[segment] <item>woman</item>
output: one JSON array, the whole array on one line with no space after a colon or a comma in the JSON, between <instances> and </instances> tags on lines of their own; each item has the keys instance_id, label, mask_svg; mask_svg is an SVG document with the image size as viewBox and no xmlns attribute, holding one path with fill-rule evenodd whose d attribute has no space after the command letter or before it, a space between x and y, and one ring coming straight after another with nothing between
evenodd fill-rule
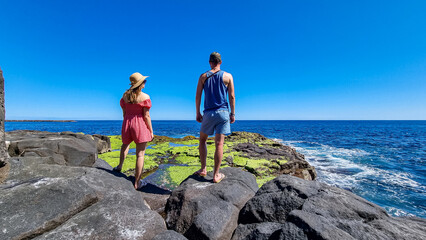
<instances>
[{"instance_id":1,"label":"woman","mask_svg":"<svg viewBox=\"0 0 426 240\"><path fill-rule=\"evenodd\" d=\"M151 107L151 101L149 95L141 91L145 86L147 76L144 76L137 72L130 76L131 87L124 93L122 98L120 101L120 105L123 111L122 138L122 143L120 155L120 164L114 168L114 171L121 172L122 167L129 150L129 145L133 140L136 144L136 157L137 157L135 173L135 179L134 186L136 190L146 185L146 182L140 180L142 173L144 162L144 156L146 148L148 142L152 140L154 136L149 111Z\"/></svg>"}]
</instances>

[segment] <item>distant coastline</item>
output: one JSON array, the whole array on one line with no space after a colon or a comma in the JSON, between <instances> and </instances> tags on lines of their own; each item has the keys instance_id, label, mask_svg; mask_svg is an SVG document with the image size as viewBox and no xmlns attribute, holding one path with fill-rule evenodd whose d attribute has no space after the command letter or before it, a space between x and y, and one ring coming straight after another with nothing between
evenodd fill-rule
<instances>
[{"instance_id":1,"label":"distant coastline","mask_svg":"<svg viewBox=\"0 0 426 240\"><path fill-rule=\"evenodd\" d=\"M5 120L5 122L76 122L78 121L72 120Z\"/></svg>"}]
</instances>

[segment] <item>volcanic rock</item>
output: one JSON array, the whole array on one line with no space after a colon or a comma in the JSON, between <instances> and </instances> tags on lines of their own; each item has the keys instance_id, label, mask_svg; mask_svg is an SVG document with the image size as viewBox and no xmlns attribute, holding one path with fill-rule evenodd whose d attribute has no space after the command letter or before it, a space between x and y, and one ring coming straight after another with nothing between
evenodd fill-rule
<instances>
[{"instance_id":1,"label":"volcanic rock","mask_svg":"<svg viewBox=\"0 0 426 240\"><path fill-rule=\"evenodd\" d=\"M15 131L7 134L10 144L9 151L13 157L9 160L10 169L9 173L3 184L0 184L0 229L2 233L2 239L137 239L151 239L167 229L164 220L157 212L151 210L145 203L139 192L135 191L131 180L123 174L114 172L106 162L100 159L95 159L97 154L96 143L92 136L72 133L54 133L31 131ZM92 165L96 167L85 167Z\"/></svg>"},{"instance_id":2,"label":"volcanic rock","mask_svg":"<svg viewBox=\"0 0 426 240\"><path fill-rule=\"evenodd\" d=\"M181 234L175 231L171 230L167 230L159 234L152 239L153 240L186 240L188 239Z\"/></svg>"},{"instance_id":3,"label":"volcanic rock","mask_svg":"<svg viewBox=\"0 0 426 240\"><path fill-rule=\"evenodd\" d=\"M308 181L286 175L282 175L263 185L253 198L249 200L241 211L239 217L240 224L234 234L234 239L254 239L249 236L256 236L261 232L263 238L277 236L278 232L280 237L275 239L426 239L426 220L418 218L401 218L389 216L384 209L348 191L314 181ZM278 230L282 228L277 223L288 224L285 231ZM261 225L266 223L274 223L274 225ZM301 230L296 230L295 226ZM302 230L304 234L300 236Z\"/></svg>"},{"instance_id":4,"label":"volcanic rock","mask_svg":"<svg viewBox=\"0 0 426 240\"><path fill-rule=\"evenodd\" d=\"M98 135L95 138L94 136L68 132L57 133L27 130L17 130L17 131L6 132L6 139L9 143L8 152L11 157L42 157L48 159L47 163L74 166L93 166L97 158L98 149L104 150L110 148L109 137ZM109 140L104 140L106 138Z\"/></svg>"},{"instance_id":5,"label":"volcanic rock","mask_svg":"<svg viewBox=\"0 0 426 240\"><path fill-rule=\"evenodd\" d=\"M4 87L4 82L3 73L0 67L0 168L1 168L6 165L7 153L6 155L5 146L5 134L4 130L5 116ZM2 176L0 172L0 184L2 180ZM3 176L7 175L3 172Z\"/></svg>"},{"instance_id":6,"label":"volcanic rock","mask_svg":"<svg viewBox=\"0 0 426 240\"><path fill-rule=\"evenodd\" d=\"M267 175L272 174L276 176L283 174L287 174L308 180L315 180L316 176L315 168L306 161L304 155L299 153L293 148L267 138L258 133L242 132L234 132L225 138L225 142L231 145L228 150L230 152L234 152L238 155L245 158L252 162L256 160L262 164L249 164L245 165L246 169L256 175ZM225 159L226 162L234 164L233 159Z\"/></svg>"},{"instance_id":7,"label":"volcanic rock","mask_svg":"<svg viewBox=\"0 0 426 240\"><path fill-rule=\"evenodd\" d=\"M307 240L307 237L302 230L292 223L263 222L264 223L245 224L240 224L236 230L233 235L232 240L259 240L280 239L303 240Z\"/></svg>"},{"instance_id":8,"label":"volcanic rock","mask_svg":"<svg viewBox=\"0 0 426 240\"><path fill-rule=\"evenodd\" d=\"M230 239L234 230L237 226L237 222L239 211L250 198L253 197L258 188L255 178L252 174L242 171L241 169L228 167L221 170L227 177L219 183L212 183L212 173L210 172L206 178L195 176L191 176L181 183L181 185L173 191L167 202L166 209L167 218L166 223L169 229L179 232L189 239Z\"/></svg>"},{"instance_id":9,"label":"volcanic rock","mask_svg":"<svg viewBox=\"0 0 426 240\"><path fill-rule=\"evenodd\" d=\"M94 134L93 137L96 142L97 146L97 150L98 154L100 154L111 151L111 145L110 138L107 136L98 134Z\"/></svg>"},{"instance_id":10,"label":"volcanic rock","mask_svg":"<svg viewBox=\"0 0 426 240\"><path fill-rule=\"evenodd\" d=\"M20 239L37 237L37 239L80 239L84 238L99 239L149 239L166 230L165 222L160 215L146 206L139 193L135 191L130 181L122 174L110 172L100 169L84 167L68 167L52 164L46 164L43 157L15 157L10 160L11 168L9 176L6 182L0 186L0 210L1 214L0 221L0 228L5 239Z\"/></svg>"}]
</instances>

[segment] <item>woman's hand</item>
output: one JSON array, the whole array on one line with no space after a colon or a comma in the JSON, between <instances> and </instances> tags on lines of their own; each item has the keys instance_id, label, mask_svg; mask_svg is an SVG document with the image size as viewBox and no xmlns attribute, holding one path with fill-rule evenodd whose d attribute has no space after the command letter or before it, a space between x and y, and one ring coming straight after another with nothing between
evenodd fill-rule
<instances>
[{"instance_id":1,"label":"woman's hand","mask_svg":"<svg viewBox=\"0 0 426 240\"><path fill-rule=\"evenodd\" d=\"M151 133L151 139L155 138L154 137L154 135L152 131Z\"/></svg>"}]
</instances>

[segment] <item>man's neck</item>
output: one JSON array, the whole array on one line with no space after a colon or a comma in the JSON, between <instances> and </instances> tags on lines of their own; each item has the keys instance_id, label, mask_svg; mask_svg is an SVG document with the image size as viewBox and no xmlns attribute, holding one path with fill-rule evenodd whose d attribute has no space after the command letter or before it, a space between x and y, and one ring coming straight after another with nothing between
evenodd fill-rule
<instances>
[{"instance_id":1,"label":"man's neck","mask_svg":"<svg viewBox=\"0 0 426 240\"><path fill-rule=\"evenodd\" d=\"M220 65L214 67L210 70L213 72L221 71L220 70Z\"/></svg>"}]
</instances>

